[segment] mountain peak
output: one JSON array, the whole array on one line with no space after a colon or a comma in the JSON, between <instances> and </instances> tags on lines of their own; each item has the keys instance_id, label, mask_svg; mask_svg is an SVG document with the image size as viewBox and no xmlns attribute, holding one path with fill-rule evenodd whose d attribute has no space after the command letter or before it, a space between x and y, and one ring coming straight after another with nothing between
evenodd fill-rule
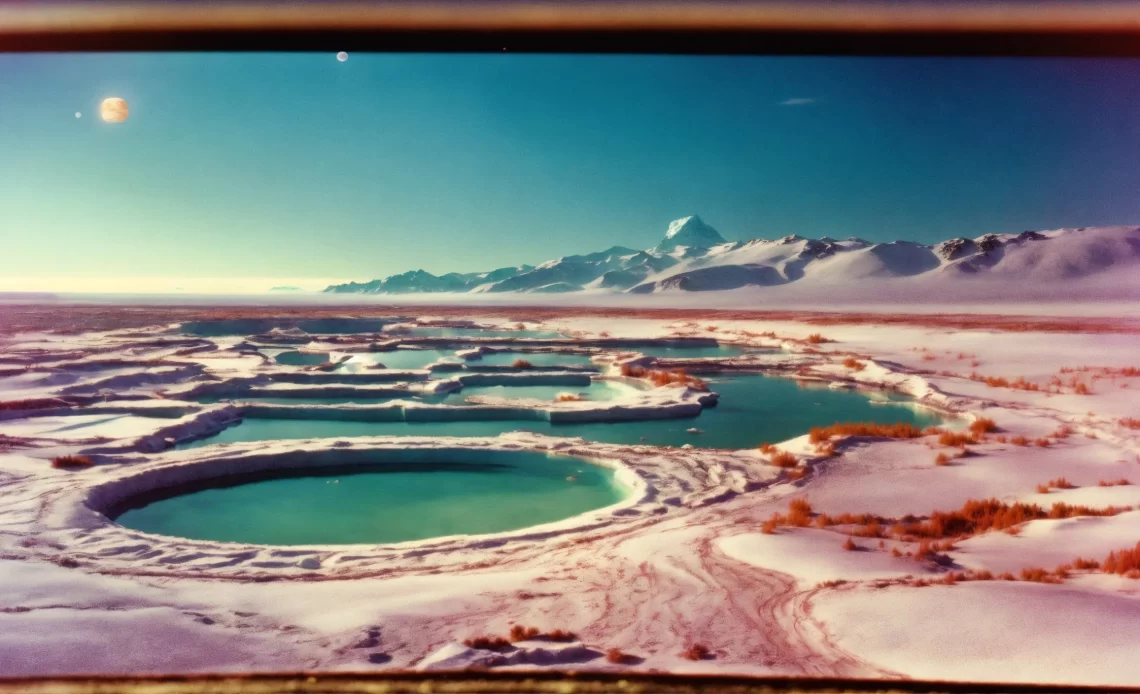
<instances>
[{"instance_id":1,"label":"mountain peak","mask_svg":"<svg viewBox=\"0 0 1140 694\"><path fill-rule=\"evenodd\" d=\"M697 214L672 221L662 242L656 247L656 251L668 251L683 246L688 247L707 248L727 242L724 238L712 227L703 222Z\"/></svg>"}]
</instances>

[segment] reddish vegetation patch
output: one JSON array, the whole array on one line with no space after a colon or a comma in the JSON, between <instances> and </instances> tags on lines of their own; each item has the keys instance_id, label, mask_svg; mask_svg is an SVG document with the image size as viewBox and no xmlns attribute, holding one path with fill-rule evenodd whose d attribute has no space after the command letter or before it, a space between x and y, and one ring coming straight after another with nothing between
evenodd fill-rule
<instances>
[{"instance_id":1,"label":"reddish vegetation patch","mask_svg":"<svg viewBox=\"0 0 1140 694\"><path fill-rule=\"evenodd\" d=\"M843 365L847 368L851 369L855 371L859 371L865 368L866 364L852 357L849 357L844 360Z\"/></svg>"},{"instance_id":2,"label":"reddish vegetation patch","mask_svg":"<svg viewBox=\"0 0 1140 694\"><path fill-rule=\"evenodd\" d=\"M892 424L881 424L873 422L855 422L837 423L826 427L814 427L809 430L809 441L814 444L822 443L834 436L854 436L908 439L922 437L926 432L910 423L900 422Z\"/></svg>"},{"instance_id":3,"label":"reddish vegetation patch","mask_svg":"<svg viewBox=\"0 0 1140 694\"><path fill-rule=\"evenodd\" d=\"M559 629L554 630L546 633L545 636L548 640L556 642L574 642L578 637L572 632Z\"/></svg>"},{"instance_id":4,"label":"reddish vegetation patch","mask_svg":"<svg viewBox=\"0 0 1140 694\"><path fill-rule=\"evenodd\" d=\"M805 527L810 525L813 513L811 505L805 497L792 500L789 504L789 510L787 515L775 513L764 523L761 529L764 534L773 534L775 529L782 526Z\"/></svg>"},{"instance_id":5,"label":"reddish vegetation patch","mask_svg":"<svg viewBox=\"0 0 1140 694\"><path fill-rule=\"evenodd\" d=\"M770 457L769 461L772 465L783 468L792 468L798 466L798 459L795 455L785 451L779 451Z\"/></svg>"},{"instance_id":6,"label":"reddish vegetation patch","mask_svg":"<svg viewBox=\"0 0 1140 694\"><path fill-rule=\"evenodd\" d=\"M1064 477L1060 477L1058 478L1049 480L1047 483L1037 485L1035 490L1039 493L1048 493L1052 488L1059 489L1071 489L1076 487Z\"/></svg>"},{"instance_id":7,"label":"reddish vegetation patch","mask_svg":"<svg viewBox=\"0 0 1140 694\"><path fill-rule=\"evenodd\" d=\"M978 418L969 424L969 431L976 435L980 435L997 431L996 423L991 418Z\"/></svg>"},{"instance_id":8,"label":"reddish vegetation patch","mask_svg":"<svg viewBox=\"0 0 1140 694\"><path fill-rule=\"evenodd\" d=\"M844 550L849 551L855 551L861 548L855 543L851 537L847 537L843 545L842 546Z\"/></svg>"},{"instance_id":9,"label":"reddish vegetation patch","mask_svg":"<svg viewBox=\"0 0 1140 694\"><path fill-rule=\"evenodd\" d=\"M1131 484L1130 480L1123 478L1118 478L1120 479L1107 481L1103 480L1098 482L1098 486L1102 487L1119 486L1126 486Z\"/></svg>"},{"instance_id":10,"label":"reddish vegetation patch","mask_svg":"<svg viewBox=\"0 0 1140 694\"><path fill-rule=\"evenodd\" d=\"M699 378L690 375L683 369L668 370L648 369L642 367L625 364L621 366L621 374L626 377L649 380L656 387L662 387L676 384L702 391L708 391L707 383Z\"/></svg>"},{"instance_id":11,"label":"reddish vegetation patch","mask_svg":"<svg viewBox=\"0 0 1140 694\"><path fill-rule=\"evenodd\" d=\"M682 652L681 656L689 660L697 661L707 659L710 655L710 650L702 644L693 644L688 647Z\"/></svg>"},{"instance_id":12,"label":"reddish vegetation patch","mask_svg":"<svg viewBox=\"0 0 1140 694\"><path fill-rule=\"evenodd\" d=\"M977 443L978 439L975 435L969 434L943 431L939 436L938 443L943 446L958 447L963 448L970 443Z\"/></svg>"},{"instance_id":13,"label":"reddish vegetation patch","mask_svg":"<svg viewBox=\"0 0 1140 694\"><path fill-rule=\"evenodd\" d=\"M806 339L807 342L811 344L818 344L834 342L834 340L829 339L825 337L819 333L811 333Z\"/></svg>"},{"instance_id":14,"label":"reddish vegetation patch","mask_svg":"<svg viewBox=\"0 0 1140 694\"><path fill-rule=\"evenodd\" d=\"M511 649L512 645L507 639L495 636L479 636L462 641L469 648L494 651L499 652Z\"/></svg>"},{"instance_id":15,"label":"reddish vegetation patch","mask_svg":"<svg viewBox=\"0 0 1140 694\"><path fill-rule=\"evenodd\" d=\"M1100 566L1101 571L1125 576L1132 578L1140 578L1140 541L1134 547L1111 552Z\"/></svg>"},{"instance_id":16,"label":"reddish vegetation patch","mask_svg":"<svg viewBox=\"0 0 1140 694\"><path fill-rule=\"evenodd\" d=\"M560 402L581 401L583 400L583 397L577 394L571 393L559 393L556 398L556 401Z\"/></svg>"},{"instance_id":17,"label":"reddish vegetation patch","mask_svg":"<svg viewBox=\"0 0 1140 694\"><path fill-rule=\"evenodd\" d=\"M633 657L616 648L612 648L607 651L605 657L608 662L614 664L629 664L635 661Z\"/></svg>"},{"instance_id":18,"label":"reddish vegetation patch","mask_svg":"<svg viewBox=\"0 0 1140 694\"><path fill-rule=\"evenodd\" d=\"M1082 516L1112 516L1130 507L1118 507L1095 508L1071 505L1060 502L1054 504L1048 511L1035 504L1017 502L1010 504L994 499L982 500L968 500L960 509L952 511L934 511L926 521L909 521L905 518L890 529L895 535L928 538L960 538L992 531L1005 530L1032 520L1045 519L1061 519Z\"/></svg>"},{"instance_id":19,"label":"reddish vegetation patch","mask_svg":"<svg viewBox=\"0 0 1140 694\"><path fill-rule=\"evenodd\" d=\"M56 457L52 459L51 464L53 468L66 469L79 469L93 466L93 462L88 456L82 455L66 455Z\"/></svg>"},{"instance_id":20,"label":"reddish vegetation patch","mask_svg":"<svg viewBox=\"0 0 1140 694\"><path fill-rule=\"evenodd\" d=\"M533 627L528 627L521 625L512 625L509 636L510 641L515 642L530 640L535 638L540 634L539 630Z\"/></svg>"},{"instance_id":21,"label":"reddish vegetation patch","mask_svg":"<svg viewBox=\"0 0 1140 694\"><path fill-rule=\"evenodd\" d=\"M516 369L529 369L533 367L533 364L527 360L520 358L512 362L512 367Z\"/></svg>"},{"instance_id":22,"label":"reddish vegetation patch","mask_svg":"<svg viewBox=\"0 0 1140 694\"><path fill-rule=\"evenodd\" d=\"M1028 446L1029 441L1026 437L1019 435L1010 438L1009 442L1014 445L1021 446Z\"/></svg>"},{"instance_id":23,"label":"reddish vegetation patch","mask_svg":"<svg viewBox=\"0 0 1140 694\"><path fill-rule=\"evenodd\" d=\"M943 452L937 455L935 459L935 464L938 466L948 466L951 461L951 457Z\"/></svg>"},{"instance_id":24,"label":"reddish vegetation patch","mask_svg":"<svg viewBox=\"0 0 1140 694\"><path fill-rule=\"evenodd\" d=\"M1129 429L1140 430L1140 418L1133 418L1124 418L1118 421L1121 425Z\"/></svg>"}]
</instances>

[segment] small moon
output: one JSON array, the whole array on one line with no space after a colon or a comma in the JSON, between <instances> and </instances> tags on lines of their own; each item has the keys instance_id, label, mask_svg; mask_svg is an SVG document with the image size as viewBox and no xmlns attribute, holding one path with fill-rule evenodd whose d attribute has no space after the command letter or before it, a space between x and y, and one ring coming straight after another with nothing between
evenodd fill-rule
<instances>
[{"instance_id":1,"label":"small moon","mask_svg":"<svg viewBox=\"0 0 1140 694\"><path fill-rule=\"evenodd\" d=\"M336 54L336 59L340 62L344 62L348 60L348 55L346 51L341 51Z\"/></svg>"},{"instance_id":2,"label":"small moon","mask_svg":"<svg viewBox=\"0 0 1140 694\"><path fill-rule=\"evenodd\" d=\"M121 123L127 120L129 113L128 103L124 99L117 97L111 97L103 100L100 105L100 113L101 117L105 122L112 123Z\"/></svg>"}]
</instances>

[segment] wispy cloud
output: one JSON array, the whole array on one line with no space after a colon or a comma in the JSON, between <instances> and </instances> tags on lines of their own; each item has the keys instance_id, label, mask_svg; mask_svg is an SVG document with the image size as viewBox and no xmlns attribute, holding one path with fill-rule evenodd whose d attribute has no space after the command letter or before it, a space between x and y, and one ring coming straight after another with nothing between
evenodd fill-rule
<instances>
[{"instance_id":1,"label":"wispy cloud","mask_svg":"<svg viewBox=\"0 0 1140 694\"><path fill-rule=\"evenodd\" d=\"M813 104L817 102L817 98L799 97L794 98L789 98L779 102L779 105L784 106L801 106Z\"/></svg>"}]
</instances>

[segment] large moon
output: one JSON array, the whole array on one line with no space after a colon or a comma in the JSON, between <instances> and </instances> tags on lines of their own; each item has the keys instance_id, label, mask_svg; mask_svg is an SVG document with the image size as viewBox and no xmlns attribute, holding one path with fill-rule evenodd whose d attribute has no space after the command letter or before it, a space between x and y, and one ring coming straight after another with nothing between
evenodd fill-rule
<instances>
[{"instance_id":1,"label":"large moon","mask_svg":"<svg viewBox=\"0 0 1140 694\"><path fill-rule=\"evenodd\" d=\"M111 97L103 100L100 105L100 115L105 122L112 123L121 123L127 120L129 113L128 104L124 99L117 97Z\"/></svg>"}]
</instances>

